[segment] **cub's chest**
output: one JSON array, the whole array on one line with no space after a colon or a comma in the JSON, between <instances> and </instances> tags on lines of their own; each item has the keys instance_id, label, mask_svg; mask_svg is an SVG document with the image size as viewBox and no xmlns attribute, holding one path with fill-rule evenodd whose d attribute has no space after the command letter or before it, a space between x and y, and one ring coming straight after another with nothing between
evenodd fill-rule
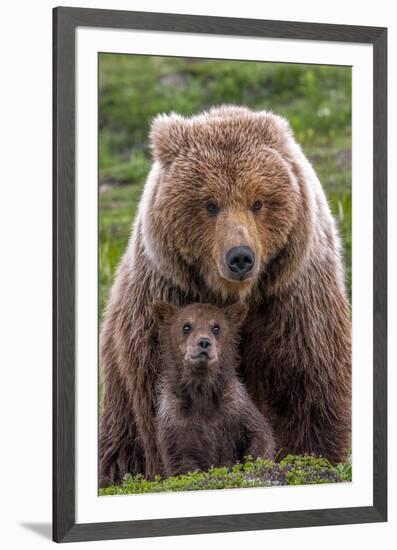
<instances>
[{"instance_id":1,"label":"cub's chest","mask_svg":"<svg viewBox=\"0 0 397 550\"><path fill-rule=\"evenodd\" d=\"M233 421L228 405L221 402L216 406L201 406L194 402L189 404L176 400L172 396L165 394L159 399L158 414L158 418L160 422L166 425L171 424L187 430L191 430L200 433L204 433L210 430L223 430L227 429L227 425Z\"/></svg>"}]
</instances>

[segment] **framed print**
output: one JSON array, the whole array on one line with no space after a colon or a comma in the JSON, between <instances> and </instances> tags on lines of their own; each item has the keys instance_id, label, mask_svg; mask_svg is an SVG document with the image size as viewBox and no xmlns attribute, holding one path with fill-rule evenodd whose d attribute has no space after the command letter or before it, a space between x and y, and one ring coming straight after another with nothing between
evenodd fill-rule
<instances>
[{"instance_id":1,"label":"framed print","mask_svg":"<svg viewBox=\"0 0 397 550\"><path fill-rule=\"evenodd\" d=\"M386 374L387 220L386 177L387 143L387 29L381 28L60 7L54 10L54 189L53 535L56 542L64 542L375 522L387 521L387 381Z\"/></svg>"}]
</instances>

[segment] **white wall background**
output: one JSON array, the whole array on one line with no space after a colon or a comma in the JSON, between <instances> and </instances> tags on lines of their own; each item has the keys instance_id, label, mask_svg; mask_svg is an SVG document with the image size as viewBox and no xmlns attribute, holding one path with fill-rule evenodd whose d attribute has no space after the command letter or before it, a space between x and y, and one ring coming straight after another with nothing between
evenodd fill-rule
<instances>
[{"instance_id":1,"label":"white wall background","mask_svg":"<svg viewBox=\"0 0 397 550\"><path fill-rule=\"evenodd\" d=\"M0 58L0 299L1 370L0 417L1 421L0 470L0 541L5 548L44 548L50 545L51 497L51 129L51 8L58 4L50 0L6 2L1 9ZM273 3L248 0L237 2L169 0L165 3L160 0L103 0L79 2L68 0L66 5L75 6L303 21L382 26L389 26L389 190L389 276L390 286L389 311L397 308L397 295L392 284L397 278L397 260L393 244L397 235L397 216L393 216L397 203L397 165L394 153L397 147L397 110L395 98L397 91L397 19L393 13L394 2L387 0L347 2L343 0L320 2L316 0L281 0ZM396 472L397 456L396 437L390 439L389 476L390 519L388 524L347 526L141 540L80 543L91 548L114 548L167 549L212 547L216 546L289 549L293 548L326 549L358 547L362 550L378 547L391 548L397 536ZM396 388L397 376L393 368L396 358L395 315L390 315L389 388ZM390 390L390 433L397 427L397 406Z\"/></svg>"}]
</instances>

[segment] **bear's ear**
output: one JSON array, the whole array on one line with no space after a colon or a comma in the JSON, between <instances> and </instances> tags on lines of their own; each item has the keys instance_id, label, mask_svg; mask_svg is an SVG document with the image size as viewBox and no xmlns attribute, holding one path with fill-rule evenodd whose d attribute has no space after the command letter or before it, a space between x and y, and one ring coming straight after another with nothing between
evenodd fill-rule
<instances>
[{"instance_id":1,"label":"bear's ear","mask_svg":"<svg viewBox=\"0 0 397 550\"><path fill-rule=\"evenodd\" d=\"M243 303L238 302L226 307L224 311L226 318L230 321L233 328L239 328L243 323L248 312L248 306Z\"/></svg>"},{"instance_id":2,"label":"bear's ear","mask_svg":"<svg viewBox=\"0 0 397 550\"><path fill-rule=\"evenodd\" d=\"M173 316L177 309L174 305L164 302L159 301L151 304L151 310L154 320L156 324L164 324Z\"/></svg>"},{"instance_id":3,"label":"bear's ear","mask_svg":"<svg viewBox=\"0 0 397 550\"><path fill-rule=\"evenodd\" d=\"M161 114L154 119L151 126L150 139L154 159L160 162L165 166L170 164L183 146L187 144L187 132L189 121L181 116L174 113L169 115Z\"/></svg>"},{"instance_id":4,"label":"bear's ear","mask_svg":"<svg viewBox=\"0 0 397 550\"><path fill-rule=\"evenodd\" d=\"M285 143L286 138L293 136L293 132L289 122L286 118L267 111L260 111L256 113L257 118L260 122L261 128L261 134L266 144L277 149Z\"/></svg>"}]
</instances>

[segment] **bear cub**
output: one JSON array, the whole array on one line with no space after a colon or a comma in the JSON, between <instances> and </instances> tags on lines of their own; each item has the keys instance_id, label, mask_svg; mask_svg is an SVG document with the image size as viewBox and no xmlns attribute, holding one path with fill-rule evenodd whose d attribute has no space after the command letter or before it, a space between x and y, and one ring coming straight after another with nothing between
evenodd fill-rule
<instances>
[{"instance_id":1,"label":"bear cub","mask_svg":"<svg viewBox=\"0 0 397 550\"><path fill-rule=\"evenodd\" d=\"M163 302L155 302L152 308L159 332L162 368L158 390L157 431L156 436L163 467L163 474L168 477L198 470L207 470L212 466L229 466L243 460L245 456L273 458L275 445L271 428L268 421L257 409L237 375L238 359L238 331L248 309L242 304L235 304L221 309L208 304L194 304L179 308Z\"/></svg>"}]
</instances>

